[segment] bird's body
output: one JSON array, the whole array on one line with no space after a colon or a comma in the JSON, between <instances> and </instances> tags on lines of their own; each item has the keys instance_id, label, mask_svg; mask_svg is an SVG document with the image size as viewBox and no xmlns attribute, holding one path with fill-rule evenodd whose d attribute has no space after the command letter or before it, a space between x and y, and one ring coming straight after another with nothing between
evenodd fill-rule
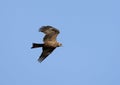
<instances>
[{"instance_id":1,"label":"bird's body","mask_svg":"<svg viewBox=\"0 0 120 85\"><path fill-rule=\"evenodd\" d=\"M44 43L45 46L50 47L59 47L60 45L60 43L56 41L55 42L51 41L48 41Z\"/></svg>"},{"instance_id":2,"label":"bird's body","mask_svg":"<svg viewBox=\"0 0 120 85\"><path fill-rule=\"evenodd\" d=\"M51 26L42 26L39 30L39 31L44 33L45 34L46 34L44 38L43 39L44 44L43 42L43 44L33 43L32 49L33 48L43 47L42 48L43 51L39 58L38 61L41 62L51 53L52 53L52 52L56 47L60 47L62 44L61 43L57 42L56 38L59 33L60 33L59 30Z\"/></svg>"}]
</instances>

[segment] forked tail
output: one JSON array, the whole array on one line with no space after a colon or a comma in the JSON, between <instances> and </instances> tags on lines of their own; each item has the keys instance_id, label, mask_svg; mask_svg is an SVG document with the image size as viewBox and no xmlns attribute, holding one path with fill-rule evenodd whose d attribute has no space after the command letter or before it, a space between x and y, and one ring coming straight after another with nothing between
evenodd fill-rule
<instances>
[{"instance_id":1,"label":"forked tail","mask_svg":"<svg viewBox=\"0 0 120 85\"><path fill-rule=\"evenodd\" d=\"M33 43L31 49L34 48L43 47L44 44Z\"/></svg>"}]
</instances>

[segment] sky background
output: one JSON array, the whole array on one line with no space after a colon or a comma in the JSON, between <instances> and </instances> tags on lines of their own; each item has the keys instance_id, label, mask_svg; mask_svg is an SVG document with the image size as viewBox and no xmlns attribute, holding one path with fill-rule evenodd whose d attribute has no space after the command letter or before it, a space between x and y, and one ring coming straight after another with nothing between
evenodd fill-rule
<instances>
[{"instance_id":1,"label":"sky background","mask_svg":"<svg viewBox=\"0 0 120 85\"><path fill-rule=\"evenodd\" d=\"M120 85L120 0L1 0L0 3L0 62L0 85ZM41 48L35 49L30 49L33 42L42 43L42 39L45 34L38 32L38 28L45 25L50 25L59 29L61 33L60 33L57 40L63 44L63 46L58 48L41 63L40 64L37 60L40 55L42 51Z\"/></svg>"}]
</instances>

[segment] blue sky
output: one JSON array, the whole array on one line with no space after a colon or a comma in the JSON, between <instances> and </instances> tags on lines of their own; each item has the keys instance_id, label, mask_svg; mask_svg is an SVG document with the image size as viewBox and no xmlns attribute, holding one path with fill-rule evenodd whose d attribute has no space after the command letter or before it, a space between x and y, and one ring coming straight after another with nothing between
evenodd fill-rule
<instances>
[{"instance_id":1,"label":"blue sky","mask_svg":"<svg viewBox=\"0 0 120 85\"><path fill-rule=\"evenodd\" d=\"M0 56L1 54L0 61L0 85L120 85L120 13L120 9L119 0L62 0L56 1L58 0L0 0L0 24L1 22L0 29L1 29L0 34L0 44L1 50ZM38 32L38 28L45 25L50 25L55 27L59 29L61 33L60 33L57 40L63 44L63 46L58 48L47 58L40 64L37 60L42 51L39 49L30 49L33 42L38 42L38 43L42 42L43 35L45 34Z\"/></svg>"}]
</instances>

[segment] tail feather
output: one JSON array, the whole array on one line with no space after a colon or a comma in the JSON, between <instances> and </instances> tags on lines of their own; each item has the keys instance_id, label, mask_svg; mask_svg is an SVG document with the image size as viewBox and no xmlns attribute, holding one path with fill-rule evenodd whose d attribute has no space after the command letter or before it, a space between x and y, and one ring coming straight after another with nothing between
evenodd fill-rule
<instances>
[{"instance_id":1,"label":"tail feather","mask_svg":"<svg viewBox=\"0 0 120 85\"><path fill-rule=\"evenodd\" d=\"M31 49L34 48L43 47L44 44L33 43Z\"/></svg>"}]
</instances>

